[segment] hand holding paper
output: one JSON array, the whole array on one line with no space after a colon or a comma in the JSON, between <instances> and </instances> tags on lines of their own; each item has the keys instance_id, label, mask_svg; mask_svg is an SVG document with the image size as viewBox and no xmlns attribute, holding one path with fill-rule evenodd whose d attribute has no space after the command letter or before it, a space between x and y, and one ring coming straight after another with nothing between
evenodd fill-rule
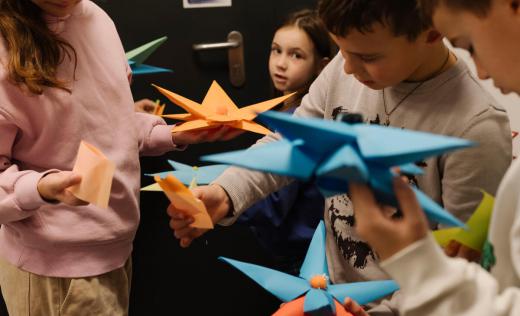
<instances>
[{"instance_id":1,"label":"hand holding paper","mask_svg":"<svg viewBox=\"0 0 520 316\"><path fill-rule=\"evenodd\" d=\"M192 190L194 196L198 197L204 204L214 224L218 222L228 214L231 204L226 192L218 185L213 184L213 185L197 187ZM181 247L188 247L193 240L204 234L207 230L191 228L191 222L184 215L185 213L172 205L168 209L168 214L171 218L170 222L170 226L174 231L175 237L180 240Z\"/></svg>"},{"instance_id":2,"label":"hand holding paper","mask_svg":"<svg viewBox=\"0 0 520 316\"><path fill-rule=\"evenodd\" d=\"M173 206L177 211L193 218L193 222L189 226L193 228L209 229L213 229L213 222L209 215L203 202L195 198L189 189L184 186L178 179L171 175L167 175L163 180L160 176L153 177L163 190Z\"/></svg>"},{"instance_id":3,"label":"hand holding paper","mask_svg":"<svg viewBox=\"0 0 520 316\"><path fill-rule=\"evenodd\" d=\"M114 163L107 159L97 148L92 145L82 141L79 148L78 153L74 167L73 172L81 176L81 182L71 187L70 190L77 198L91 203L102 208L107 208L109 200L115 167Z\"/></svg>"},{"instance_id":4,"label":"hand holding paper","mask_svg":"<svg viewBox=\"0 0 520 316\"><path fill-rule=\"evenodd\" d=\"M69 171L63 171L59 172L50 173L41 178L37 186L37 190L42 198L50 202L55 202L57 201L68 205L75 206L86 205L89 203L75 197L70 191L69 188L80 183L81 181L81 176Z\"/></svg>"}]
</instances>

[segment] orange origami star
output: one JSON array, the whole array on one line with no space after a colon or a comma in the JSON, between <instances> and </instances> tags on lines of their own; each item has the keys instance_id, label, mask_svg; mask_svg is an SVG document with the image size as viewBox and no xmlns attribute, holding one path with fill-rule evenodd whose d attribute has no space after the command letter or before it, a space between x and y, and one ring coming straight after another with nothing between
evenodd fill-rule
<instances>
[{"instance_id":1,"label":"orange origami star","mask_svg":"<svg viewBox=\"0 0 520 316\"><path fill-rule=\"evenodd\" d=\"M215 127L222 125L228 125L234 128L250 131L265 135L270 133L270 130L252 121L258 114L271 109L292 96L293 94L287 95L241 108L238 108L216 81L213 82L202 103L200 104L158 86L152 85L157 89L171 101L190 113L163 115L163 117L186 121L185 123L178 125L173 128L172 132L176 132L203 129Z\"/></svg>"}]
</instances>

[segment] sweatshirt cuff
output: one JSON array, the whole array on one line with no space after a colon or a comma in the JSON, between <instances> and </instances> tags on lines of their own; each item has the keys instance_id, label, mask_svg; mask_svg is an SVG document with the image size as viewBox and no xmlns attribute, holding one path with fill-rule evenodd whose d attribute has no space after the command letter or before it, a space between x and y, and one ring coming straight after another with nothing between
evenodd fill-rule
<instances>
[{"instance_id":1,"label":"sweatshirt cuff","mask_svg":"<svg viewBox=\"0 0 520 316\"><path fill-rule=\"evenodd\" d=\"M151 142L149 147L151 148L158 149L165 152L170 151L173 149L181 151L187 148L187 145L178 145L173 142L172 133L172 126L168 125L157 125L151 130L150 138Z\"/></svg>"},{"instance_id":2,"label":"sweatshirt cuff","mask_svg":"<svg viewBox=\"0 0 520 316\"><path fill-rule=\"evenodd\" d=\"M229 226L236 222L246 208L244 204L244 199L240 197L240 191L235 182L231 176L221 176L215 180L212 184L216 184L222 187L226 192L230 200L233 211L233 216L222 218L217 224L225 226Z\"/></svg>"},{"instance_id":3,"label":"sweatshirt cuff","mask_svg":"<svg viewBox=\"0 0 520 316\"><path fill-rule=\"evenodd\" d=\"M49 170L42 173L34 172L30 172L25 174L18 179L15 184L14 187L15 198L18 206L25 211L31 211L35 210L44 205L51 204L43 199L38 191L37 186L41 178L50 173L59 172L59 170Z\"/></svg>"},{"instance_id":4,"label":"sweatshirt cuff","mask_svg":"<svg viewBox=\"0 0 520 316\"><path fill-rule=\"evenodd\" d=\"M457 262L463 259L453 259L446 256L431 234L428 234L428 236L407 247L385 261L381 262L381 266L399 285L408 306L409 305L419 304L420 298L430 297L435 290L443 288L446 283L446 277L458 273Z\"/></svg>"}]
</instances>

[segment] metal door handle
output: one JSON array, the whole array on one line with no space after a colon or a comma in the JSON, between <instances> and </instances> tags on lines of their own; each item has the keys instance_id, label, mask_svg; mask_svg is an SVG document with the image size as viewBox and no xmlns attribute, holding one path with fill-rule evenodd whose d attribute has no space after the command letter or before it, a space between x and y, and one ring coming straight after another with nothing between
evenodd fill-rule
<instances>
[{"instance_id":1,"label":"metal door handle","mask_svg":"<svg viewBox=\"0 0 520 316\"><path fill-rule=\"evenodd\" d=\"M193 50L197 51L201 51L219 49L225 49L236 48L240 46L240 43L235 41L230 41L230 42L210 43L206 43L194 44L193 46Z\"/></svg>"},{"instance_id":2,"label":"metal door handle","mask_svg":"<svg viewBox=\"0 0 520 316\"><path fill-rule=\"evenodd\" d=\"M240 87L244 85L245 81L245 70L243 50L243 38L241 33L237 31L233 31L228 34L227 42L211 43L202 43L193 45L193 50L198 52L212 50L223 49L227 49L228 51L229 75L231 84L235 87Z\"/></svg>"}]
</instances>

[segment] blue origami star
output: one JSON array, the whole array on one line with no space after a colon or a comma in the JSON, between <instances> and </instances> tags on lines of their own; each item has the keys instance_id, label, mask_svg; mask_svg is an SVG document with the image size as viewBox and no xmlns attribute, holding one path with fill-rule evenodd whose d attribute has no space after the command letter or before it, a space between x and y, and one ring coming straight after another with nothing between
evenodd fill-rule
<instances>
[{"instance_id":1,"label":"blue origami star","mask_svg":"<svg viewBox=\"0 0 520 316\"><path fill-rule=\"evenodd\" d=\"M303 296L303 314L308 315L336 315L341 313L335 309L343 303L346 297L350 297L359 304L364 305L386 296L399 289L398 285L393 280L371 281L332 285L329 281L329 277L325 251L325 228L322 220L316 230L301 268L299 277L294 276L271 269L222 257L218 258L238 269L268 291L284 302L290 302ZM276 315L288 315L281 312Z\"/></svg>"},{"instance_id":2,"label":"blue origami star","mask_svg":"<svg viewBox=\"0 0 520 316\"><path fill-rule=\"evenodd\" d=\"M301 118L273 111L260 114L258 119L284 135L283 140L243 150L206 156L202 157L202 160L229 164L271 173L289 176L308 181L313 177L322 193L327 197L347 192L349 181L369 184L374 191L378 201L398 208L398 204L393 189L393 179L396 175L392 169L397 166L405 173L417 174L423 171L413 163L429 157L442 154L457 149L472 146L472 141L420 132L374 125L360 124L349 124L341 122L311 118ZM465 226L462 222L446 211L422 192L414 187L413 189L421 206L430 220L451 226Z\"/></svg>"}]
</instances>

